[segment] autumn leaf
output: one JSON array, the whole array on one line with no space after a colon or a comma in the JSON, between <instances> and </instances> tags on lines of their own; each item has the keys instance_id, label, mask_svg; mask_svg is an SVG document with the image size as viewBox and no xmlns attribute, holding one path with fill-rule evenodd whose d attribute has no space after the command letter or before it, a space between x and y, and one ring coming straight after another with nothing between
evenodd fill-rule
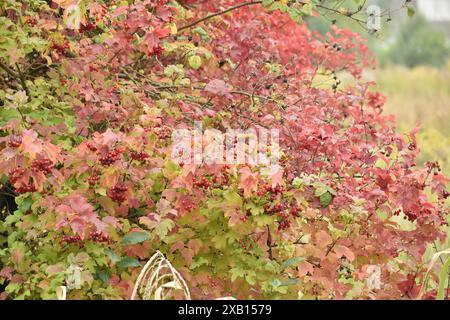
<instances>
[{"instance_id":1,"label":"autumn leaf","mask_svg":"<svg viewBox=\"0 0 450 320\"><path fill-rule=\"evenodd\" d=\"M204 90L210 93L215 94L222 95L226 95L229 91L229 90L226 84L223 80L215 79L216 80L211 80L206 86Z\"/></svg>"},{"instance_id":2,"label":"autumn leaf","mask_svg":"<svg viewBox=\"0 0 450 320\"><path fill-rule=\"evenodd\" d=\"M241 168L239 172L240 172L241 176L240 175L239 188L240 188L244 190L244 197L247 198L251 196L252 192L257 190L258 182L258 175L257 173L253 173L249 167L245 166L245 167Z\"/></svg>"}]
</instances>

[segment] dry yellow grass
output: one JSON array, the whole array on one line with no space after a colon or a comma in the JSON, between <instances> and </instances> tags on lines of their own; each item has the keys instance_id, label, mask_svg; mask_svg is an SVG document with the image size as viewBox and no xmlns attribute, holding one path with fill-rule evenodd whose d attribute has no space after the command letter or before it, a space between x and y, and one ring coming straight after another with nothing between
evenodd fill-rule
<instances>
[{"instance_id":1,"label":"dry yellow grass","mask_svg":"<svg viewBox=\"0 0 450 320\"><path fill-rule=\"evenodd\" d=\"M422 126L418 139L422 153L418 160L419 164L429 161L439 161L445 173L450 176L450 61L448 66L440 69L425 67L419 67L412 69L397 67L379 70L368 75L378 83L376 88L389 98L384 112L396 115L398 122L398 131L407 132L419 122Z\"/></svg>"}]
</instances>

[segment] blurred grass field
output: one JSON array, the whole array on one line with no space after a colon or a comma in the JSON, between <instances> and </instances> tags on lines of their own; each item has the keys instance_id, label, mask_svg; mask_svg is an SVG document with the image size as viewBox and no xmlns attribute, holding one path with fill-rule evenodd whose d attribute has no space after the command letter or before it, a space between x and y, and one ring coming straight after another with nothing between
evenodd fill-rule
<instances>
[{"instance_id":1,"label":"blurred grass field","mask_svg":"<svg viewBox=\"0 0 450 320\"><path fill-rule=\"evenodd\" d=\"M377 70L367 76L378 83L376 89L389 97L384 112L388 114L394 114L397 118L399 132L409 132L418 122L422 126L418 136L418 144L421 150L421 154L418 160L419 166L428 161L439 161L445 174L450 177L450 60L447 65L439 69L425 66L421 66L410 69L399 66L394 66Z\"/></svg>"}]
</instances>

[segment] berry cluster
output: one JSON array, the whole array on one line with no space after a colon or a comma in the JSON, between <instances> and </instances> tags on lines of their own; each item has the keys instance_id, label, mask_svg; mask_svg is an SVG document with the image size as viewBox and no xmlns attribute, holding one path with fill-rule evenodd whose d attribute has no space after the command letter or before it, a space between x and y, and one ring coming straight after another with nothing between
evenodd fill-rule
<instances>
[{"instance_id":1,"label":"berry cluster","mask_svg":"<svg viewBox=\"0 0 450 320\"><path fill-rule=\"evenodd\" d=\"M243 249L247 251L253 249L254 245L254 240L252 236L246 236L242 239L239 239L238 242Z\"/></svg>"},{"instance_id":2,"label":"berry cluster","mask_svg":"<svg viewBox=\"0 0 450 320\"><path fill-rule=\"evenodd\" d=\"M32 27L36 26L37 22L38 21L34 18L30 18L27 20L27 24L31 27Z\"/></svg>"},{"instance_id":3,"label":"berry cluster","mask_svg":"<svg viewBox=\"0 0 450 320\"><path fill-rule=\"evenodd\" d=\"M218 187L219 187L223 186L228 185L229 179L228 175L224 174L223 174L219 176L215 176L213 179L213 183Z\"/></svg>"},{"instance_id":4,"label":"berry cluster","mask_svg":"<svg viewBox=\"0 0 450 320\"><path fill-rule=\"evenodd\" d=\"M299 217L300 216L300 212L301 212L300 208L296 207L292 207L294 208L291 208L290 212L291 216L295 217Z\"/></svg>"},{"instance_id":5,"label":"berry cluster","mask_svg":"<svg viewBox=\"0 0 450 320\"><path fill-rule=\"evenodd\" d=\"M244 222L248 221L249 216L247 215L242 215L239 219L243 222Z\"/></svg>"},{"instance_id":6,"label":"berry cluster","mask_svg":"<svg viewBox=\"0 0 450 320\"><path fill-rule=\"evenodd\" d=\"M50 173L54 165L52 161L51 160L47 158L42 158L44 159L37 159L33 161L31 165L32 169L36 171L40 171L46 174Z\"/></svg>"},{"instance_id":7,"label":"berry cluster","mask_svg":"<svg viewBox=\"0 0 450 320\"><path fill-rule=\"evenodd\" d=\"M138 152L132 151L130 155L131 159L138 161L144 161L148 159L149 157L148 153L144 152Z\"/></svg>"},{"instance_id":8,"label":"berry cluster","mask_svg":"<svg viewBox=\"0 0 450 320\"><path fill-rule=\"evenodd\" d=\"M8 142L8 147L13 148L18 148L22 143L22 138L19 136L11 136L9 141Z\"/></svg>"},{"instance_id":9,"label":"berry cluster","mask_svg":"<svg viewBox=\"0 0 450 320\"><path fill-rule=\"evenodd\" d=\"M416 150L417 148L417 144L414 142L412 142L408 145L408 149L412 151Z\"/></svg>"},{"instance_id":10,"label":"berry cluster","mask_svg":"<svg viewBox=\"0 0 450 320\"><path fill-rule=\"evenodd\" d=\"M108 191L108 197L112 199L114 201L118 203L121 203L125 201L126 199L126 193L128 189L125 185L121 184L117 184L117 185Z\"/></svg>"},{"instance_id":11,"label":"berry cluster","mask_svg":"<svg viewBox=\"0 0 450 320\"><path fill-rule=\"evenodd\" d=\"M286 209L286 207L281 203L279 203L275 204L272 208L270 203L269 203L264 206L265 213L266 212L270 215L278 214L279 213Z\"/></svg>"},{"instance_id":12,"label":"berry cluster","mask_svg":"<svg viewBox=\"0 0 450 320\"><path fill-rule=\"evenodd\" d=\"M432 171L437 170L435 171L440 172L441 170L440 164L437 162L426 162L425 164L425 168L427 168L427 172L430 174Z\"/></svg>"},{"instance_id":13,"label":"berry cluster","mask_svg":"<svg viewBox=\"0 0 450 320\"><path fill-rule=\"evenodd\" d=\"M89 239L95 242L108 242L109 240L108 235L98 231L92 232L90 232Z\"/></svg>"},{"instance_id":14,"label":"berry cluster","mask_svg":"<svg viewBox=\"0 0 450 320\"><path fill-rule=\"evenodd\" d=\"M257 195L259 196L263 196L270 192L273 201L275 199L277 195L281 194L285 191L283 187L279 185L275 186L277 187L273 187L269 184L267 183L263 185L262 186L259 191L258 189Z\"/></svg>"},{"instance_id":15,"label":"berry cluster","mask_svg":"<svg viewBox=\"0 0 450 320\"><path fill-rule=\"evenodd\" d=\"M54 43L51 45L51 49L55 51L60 55L66 55L68 50L69 50L70 46L70 44L68 40L65 40L63 44L61 45Z\"/></svg>"},{"instance_id":16,"label":"berry cluster","mask_svg":"<svg viewBox=\"0 0 450 320\"><path fill-rule=\"evenodd\" d=\"M105 166L107 166L111 165L115 162L120 159L122 151L118 149L113 149L99 159L100 163Z\"/></svg>"},{"instance_id":17,"label":"berry cluster","mask_svg":"<svg viewBox=\"0 0 450 320\"><path fill-rule=\"evenodd\" d=\"M22 178L25 173L25 170L22 168L18 167L13 169L9 172L9 179L12 184L14 184Z\"/></svg>"},{"instance_id":18,"label":"berry cluster","mask_svg":"<svg viewBox=\"0 0 450 320\"><path fill-rule=\"evenodd\" d=\"M291 222L289 219L289 214L285 211L280 211L278 214L278 220L279 224L278 228L281 232L281 230L285 230L290 227L291 223Z\"/></svg>"},{"instance_id":19,"label":"berry cluster","mask_svg":"<svg viewBox=\"0 0 450 320\"><path fill-rule=\"evenodd\" d=\"M35 192L36 190L36 188L33 183L23 183L23 184L16 188L16 192L20 194L30 192Z\"/></svg>"},{"instance_id":20,"label":"berry cluster","mask_svg":"<svg viewBox=\"0 0 450 320\"><path fill-rule=\"evenodd\" d=\"M158 125L155 129L155 133L158 138L164 140L170 137L171 135L171 129L167 127L158 127Z\"/></svg>"},{"instance_id":21,"label":"berry cluster","mask_svg":"<svg viewBox=\"0 0 450 320\"><path fill-rule=\"evenodd\" d=\"M211 188L213 186L211 182L205 177L198 178L194 177L193 182L194 187L198 188L207 189Z\"/></svg>"},{"instance_id":22,"label":"berry cluster","mask_svg":"<svg viewBox=\"0 0 450 320\"><path fill-rule=\"evenodd\" d=\"M81 237L78 235L74 235L72 236L63 236L60 242L61 244L68 243L66 244L81 242Z\"/></svg>"},{"instance_id":23,"label":"berry cluster","mask_svg":"<svg viewBox=\"0 0 450 320\"><path fill-rule=\"evenodd\" d=\"M91 143L93 142L88 141L86 144L87 147L90 151L95 152L97 151L97 147L96 147Z\"/></svg>"},{"instance_id":24,"label":"berry cluster","mask_svg":"<svg viewBox=\"0 0 450 320\"><path fill-rule=\"evenodd\" d=\"M153 47L153 54L158 57L161 56L164 52L164 47L163 47L159 44Z\"/></svg>"},{"instance_id":25,"label":"berry cluster","mask_svg":"<svg viewBox=\"0 0 450 320\"><path fill-rule=\"evenodd\" d=\"M98 182L100 178L100 177L97 172L95 172L88 178L88 182L90 186L95 186Z\"/></svg>"}]
</instances>

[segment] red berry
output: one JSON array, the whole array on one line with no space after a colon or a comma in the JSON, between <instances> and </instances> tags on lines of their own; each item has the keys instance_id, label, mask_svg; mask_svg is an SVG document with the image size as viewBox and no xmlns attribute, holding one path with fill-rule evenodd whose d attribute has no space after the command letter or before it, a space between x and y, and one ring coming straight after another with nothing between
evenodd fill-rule
<instances>
[{"instance_id":1,"label":"red berry","mask_svg":"<svg viewBox=\"0 0 450 320\"><path fill-rule=\"evenodd\" d=\"M133 152L135 151L131 152L130 156L133 160L140 161L144 161L149 158L149 155L145 152Z\"/></svg>"},{"instance_id":2,"label":"red berry","mask_svg":"<svg viewBox=\"0 0 450 320\"><path fill-rule=\"evenodd\" d=\"M8 142L8 147L14 148L18 148L22 143L22 138L19 136L11 136L9 141Z\"/></svg>"},{"instance_id":3,"label":"red berry","mask_svg":"<svg viewBox=\"0 0 450 320\"><path fill-rule=\"evenodd\" d=\"M16 192L20 194L30 192L35 192L36 190L34 184L30 183L25 184L25 183L20 186L21 187L16 188Z\"/></svg>"},{"instance_id":4,"label":"red berry","mask_svg":"<svg viewBox=\"0 0 450 320\"><path fill-rule=\"evenodd\" d=\"M118 203L121 203L125 201L126 199L126 193L128 189L125 185L121 184L119 184L117 185L108 191L108 197L110 198L114 201Z\"/></svg>"},{"instance_id":5,"label":"red berry","mask_svg":"<svg viewBox=\"0 0 450 320\"><path fill-rule=\"evenodd\" d=\"M120 159L121 154L121 150L117 149L115 149L110 151L99 159L100 163L105 166L108 166Z\"/></svg>"},{"instance_id":6,"label":"red berry","mask_svg":"<svg viewBox=\"0 0 450 320\"><path fill-rule=\"evenodd\" d=\"M32 162L31 166L34 171L40 171L46 174L50 173L53 168L54 164L53 163L50 159L46 158L42 158L44 159L37 159Z\"/></svg>"},{"instance_id":7,"label":"red berry","mask_svg":"<svg viewBox=\"0 0 450 320\"><path fill-rule=\"evenodd\" d=\"M96 173L94 173L88 178L88 182L90 186L95 186L98 182L100 178L98 175L98 173L94 172Z\"/></svg>"},{"instance_id":8,"label":"red berry","mask_svg":"<svg viewBox=\"0 0 450 320\"><path fill-rule=\"evenodd\" d=\"M25 173L25 170L22 168L18 168L20 167L13 169L9 172L9 179L12 184L14 184L19 180L22 178Z\"/></svg>"}]
</instances>

